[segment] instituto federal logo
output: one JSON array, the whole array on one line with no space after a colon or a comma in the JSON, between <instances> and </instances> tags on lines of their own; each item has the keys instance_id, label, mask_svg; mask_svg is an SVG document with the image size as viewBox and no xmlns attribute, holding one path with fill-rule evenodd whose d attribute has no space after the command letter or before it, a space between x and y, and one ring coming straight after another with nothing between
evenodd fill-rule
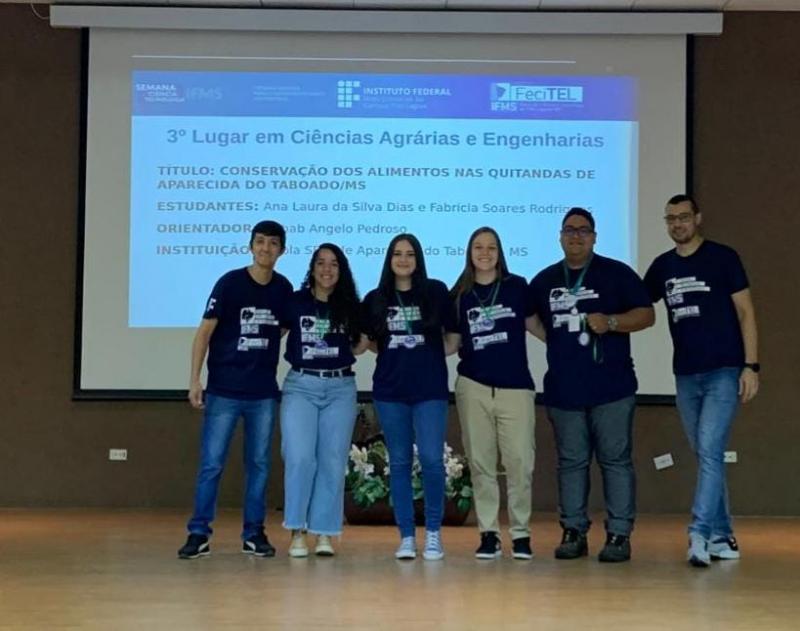
<instances>
[{"instance_id":1,"label":"instituto federal logo","mask_svg":"<svg viewBox=\"0 0 800 631\"><path fill-rule=\"evenodd\" d=\"M353 103L361 100L361 82L356 80L339 80L337 83L337 107L348 109L353 107Z\"/></svg>"}]
</instances>

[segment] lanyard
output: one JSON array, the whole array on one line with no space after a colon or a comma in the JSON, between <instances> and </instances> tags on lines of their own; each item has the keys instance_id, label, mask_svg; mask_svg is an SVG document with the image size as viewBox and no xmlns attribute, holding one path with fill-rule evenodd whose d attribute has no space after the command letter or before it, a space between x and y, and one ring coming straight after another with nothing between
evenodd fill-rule
<instances>
[{"instance_id":1,"label":"lanyard","mask_svg":"<svg viewBox=\"0 0 800 631\"><path fill-rule=\"evenodd\" d=\"M474 288L472 289L472 293L478 302L480 307L481 313L484 319L489 319L492 309L495 305L499 292L500 284L499 279L495 281L491 294L491 299L488 305L480 298Z\"/></svg>"},{"instance_id":2,"label":"lanyard","mask_svg":"<svg viewBox=\"0 0 800 631\"><path fill-rule=\"evenodd\" d=\"M411 320L408 319L406 311L406 308L398 291L395 289L395 295L401 310L402 318L404 322L407 335L413 335Z\"/></svg>"},{"instance_id":3,"label":"lanyard","mask_svg":"<svg viewBox=\"0 0 800 631\"><path fill-rule=\"evenodd\" d=\"M570 295L574 295L577 294L581 287L585 276L593 259L593 254L590 254L589 258L581 270L581 271L572 287L569 286L569 269L566 262L566 259L562 260L562 267L564 275L564 283Z\"/></svg>"},{"instance_id":4,"label":"lanyard","mask_svg":"<svg viewBox=\"0 0 800 631\"><path fill-rule=\"evenodd\" d=\"M564 259L562 262L562 267L564 275L564 284L570 295L575 296L581 288L585 276L592 261L593 253L592 253L580 272L574 284L570 288L569 281L569 269ZM580 323L581 332L579 336L591 336L592 340L592 357L594 362L599 364L603 362L603 354L600 337L592 334L587 330L585 317L582 317Z\"/></svg>"}]
</instances>

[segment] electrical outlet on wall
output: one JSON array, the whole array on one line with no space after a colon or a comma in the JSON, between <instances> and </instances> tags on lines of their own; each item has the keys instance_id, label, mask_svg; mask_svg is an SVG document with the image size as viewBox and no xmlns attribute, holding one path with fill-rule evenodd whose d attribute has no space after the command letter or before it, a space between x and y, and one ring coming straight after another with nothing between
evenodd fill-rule
<instances>
[{"instance_id":1,"label":"electrical outlet on wall","mask_svg":"<svg viewBox=\"0 0 800 631\"><path fill-rule=\"evenodd\" d=\"M656 469L660 470L674 466L674 461L671 453L666 453L653 458L654 464Z\"/></svg>"},{"instance_id":2,"label":"electrical outlet on wall","mask_svg":"<svg viewBox=\"0 0 800 631\"><path fill-rule=\"evenodd\" d=\"M127 461L127 449L111 448L108 453L109 460L114 461Z\"/></svg>"},{"instance_id":3,"label":"electrical outlet on wall","mask_svg":"<svg viewBox=\"0 0 800 631\"><path fill-rule=\"evenodd\" d=\"M724 463L738 463L738 455L737 451L724 451Z\"/></svg>"}]
</instances>

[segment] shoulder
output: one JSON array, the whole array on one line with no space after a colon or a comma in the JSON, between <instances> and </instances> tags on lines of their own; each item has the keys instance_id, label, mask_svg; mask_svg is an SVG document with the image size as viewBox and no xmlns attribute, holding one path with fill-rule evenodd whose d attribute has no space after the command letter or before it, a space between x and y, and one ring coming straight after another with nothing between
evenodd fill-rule
<instances>
[{"instance_id":1,"label":"shoulder","mask_svg":"<svg viewBox=\"0 0 800 631\"><path fill-rule=\"evenodd\" d=\"M594 255L594 258L591 264L593 266L598 266L595 268L607 271L607 272L615 275L628 276L632 275L638 278L638 274L633 268L623 261L600 255Z\"/></svg>"},{"instance_id":2,"label":"shoulder","mask_svg":"<svg viewBox=\"0 0 800 631\"><path fill-rule=\"evenodd\" d=\"M548 282L552 277L560 273L561 267L561 263L559 262L546 267L537 273L530 282L530 286L532 287L539 284Z\"/></svg>"},{"instance_id":3,"label":"shoulder","mask_svg":"<svg viewBox=\"0 0 800 631\"><path fill-rule=\"evenodd\" d=\"M271 281L275 283L275 287L281 290L285 291L289 293L293 292L293 287L290 281L283 275L277 272L273 272L273 277Z\"/></svg>"},{"instance_id":4,"label":"shoulder","mask_svg":"<svg viewBox=\"0 0 800 631\"><path fill-rule=\"evenodd\" d=\"M228 284L234 282L240 281L246 278L247 272L246 266L241 268L237 268L229 271L224 274L218 279L217 284Z\"/></svg>"},{"instance_id":5,"label":"shoulder","mask_svg":"<svg viewBox=\"0 0 800 631\"><path fill-rule=\"evenodd\" d=\"M428 279L426 287L426 291L430 292L432 294L439 295L443 293L446 294L450 292L447 287L443 281L436 279Z\"/></svg>"},{"instance_id":6,"label":"shoulder","mask_svg":"<svg viewBox=\"0 0 800 631\"><path fill-rule=\"evenodd\" d=\"M710 240L705 240L701 246L706 254L713 257L736 258L740 258L738 252L732 247Z\"/></svg>"}]
</instances>

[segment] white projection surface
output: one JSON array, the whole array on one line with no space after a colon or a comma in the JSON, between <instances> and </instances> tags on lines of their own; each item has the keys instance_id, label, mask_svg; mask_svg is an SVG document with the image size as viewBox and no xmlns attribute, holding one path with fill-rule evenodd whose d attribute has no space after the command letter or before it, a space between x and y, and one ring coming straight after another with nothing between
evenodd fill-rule
<instances>
[{"instance_id":1,"label":"white projection surface","mask_svg":"<svg viewBox=\"0 0 800 631\"><path fill-rule=\"evenodd\" d=\"M329 240L346 251L362 295L377 284L387 244L399 232L415 233L424 247L429 275L452 285L464 265L466 241L473 230L486 224L499 231L511 270L527 278L562 257L557 237L562 216L571 205L589 208L597 219L597 252L623 260L642 273L654 256L668 247L661 219L665 199L685 187L685 36L556 36L136 31L91 29L89 53L84 254L79 387L85 391L173 391L187 388L190 342L213 282L227 270L247 265L250 227L265 218L281 222L287 229L287 250L276 268L298 287L315 246ZM633 337L641 394L672 394L671 352L664 322ZM359 390L370 391L374 356L366 354L356 364ZM528 350L538 386L546 365L542 346L531 338ZM457 358L449 359L452 384Z\"/></svg>"}]
</instances>

